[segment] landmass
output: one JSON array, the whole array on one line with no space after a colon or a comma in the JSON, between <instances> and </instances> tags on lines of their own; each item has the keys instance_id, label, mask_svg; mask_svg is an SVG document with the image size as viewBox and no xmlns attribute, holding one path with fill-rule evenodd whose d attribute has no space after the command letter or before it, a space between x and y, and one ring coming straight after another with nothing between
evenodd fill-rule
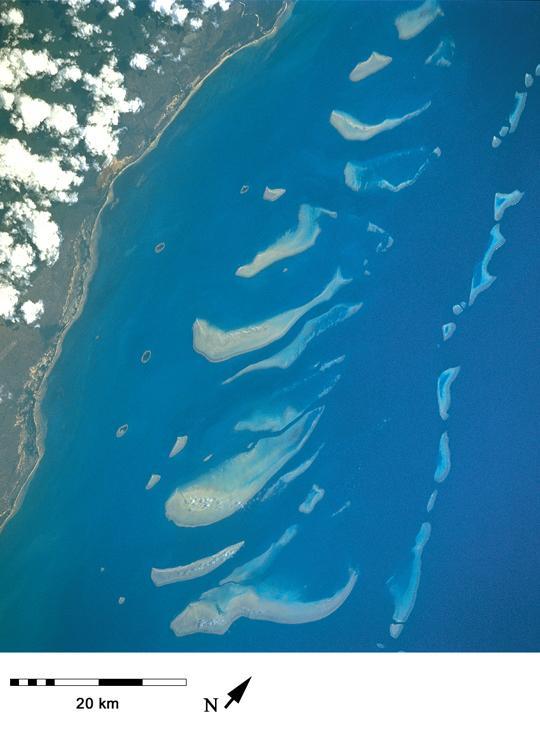
<instances>
[{"instance_id":1,"label":"landmass","mask_svg":"<svg viewBox=\"0 0 540 737\"><path fill-rule=\"evenodd\" d=\"M275 33L291 11L291 1L253 0L250 4L205 1L192 4L197 13L183 9L181 18L156 11L141 19L141 12L132 13L128 32L124 31L113 51L130 95L136 94L144 109L137 114L126 110L125 131L118 141L118 149L101 171L89 170L79 191L76 207L53 203L52 213L63 237L57 260L52 268L39 267L33 276L29 296L43 295L46 302L43 313L31 302L41 317L38 327L23 320L0 319L0 360L2 375L0 430L0 530L19 508L29 481L44 454L46 427L41 411L41 404L47 388L47 378L61 352L64 337L83 309L89 284L96 267L101 213L115 202L113 186L118 176L156 146L163 132L211 74L233 55ZM100 23L108 23L122 14L99 3L84 8L84 21L68 3L66 13L76 30L57 28L65 46L72 32L75 49L80 43L80 33L95 34L102 48L109 50L111 43L101 36ZM36 11L28 14L32 38L45 40L46 26L58 24L58 12L52 4L42 3ZM156 62L146 55L132 53L142 25L146 36L138 43L146 48L153 45L147 38L156 33ZM4 132L4 119L0 117L0 134Z\"/></svg>"}]
</instances>

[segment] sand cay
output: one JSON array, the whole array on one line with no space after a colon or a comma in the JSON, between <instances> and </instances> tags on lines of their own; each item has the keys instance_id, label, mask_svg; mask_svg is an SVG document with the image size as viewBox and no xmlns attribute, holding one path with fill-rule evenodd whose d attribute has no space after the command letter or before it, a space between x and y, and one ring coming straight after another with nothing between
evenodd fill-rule
<instances>
[{"instance_id":1,"label":"sand cay","mask_svg":"<svg viewBox=\"0 0 540 737\"><path fill-rule=\"evenodd\" d=\"M519 203L522 198L524 193L518 190L514 190L514 191L508 194L496 192L494 199L494 217L495 221L500 221L505 213L506 209Z\"/></svg>"},{"instance_id":2,"label":"sand cay","mask_svg":"<svg viewBox=\"0 0 540 737\"><path fill-rule=\"evenodd\" d=\"M375 249L376 253L384 253L392 247L394 243L394 238L390 235L382 228L376 224L369 221L367 227L367 232L374 233L383 237L379 241Z\"/></svg>"},{"instance_id":3,"label":"sand cay","mask_svg":"<svg viewBox=\"0 0 540 737\"><path fill-rule=\"evenodd\" d=\"M389 65L392 61L392 57L381 54L375 51L374 50L367 59L357 64L349 74L349 79L353 82L358 82L376 73Z\"/></svg>"},{"instance_id":4,"label":"sand cay","mask_svg":"<svg viewBox=\"0 0 540 737\"><path fill-rule=\"evenodd\" d=\"M347 140L352 141L366 141L383 132L391 130L399 126L405 122L413 119L417 117L430 107L432 101L428 101L425 105L418 109L406 114L403 117L386 119L376 124L367 124L358 120L351 115L344 112L335 110L331 112L330 121L331 125Z\"/></svg>"},{"instance_id":5,"label":"sand cay","mask_svg":"<svg viewBox=\"0 0 540 737\"><path fill-rule=\"evenodd\" d=\"M442 329L443 341L446 341L450 339L454 333L456 329L456 323L451 322L443 324Z\"/></svg>"},{"instance_id":6,"label":"sand cay","mask_svg":"<svg viewBox=\"0 0 540 737\"><path fill-rule=\"evenodd\" d=\"M345 511L351 507L351 501L347 500L345 503L330 515L333 518L341 514Z\"/></svg>"},{"instance_id":7,"label":"sand cay","mask_svg":"<svg viewBox=\"0 0 540 737\"><path fill-rule=\"evenodd\" d=\"M438 494L438 490L434 490L431 494L428 500L426 507L426 512L431 513L435 505Z\"/></svg>"},{"instance_id":8,"label":"sand cay","mask_svg":"<svg viewBox=\"0 0 540 737\"><path fill-rule=\"evenodd\" d=\"M451 388L453 383L456 379L460 371L460 366L448 368L440 374L437 383L437 397L439 409L439 413L442 420L447 421L449 414L449 410L451 402Z\"/></svg>"},{"instance_id":9,"label":"sand cay","mask_svg":"<svg viewBox=\"0 0 540 737\"><path fill-rule=\"evenodd\" d=\"M434 52L425 59L425 64L431 64L440 67L449 67L451 66L455 51L455 42L450 38L444 38L438 45Z\"/></svg>"},{"instance_id":10,"label":"sand cay","mask_svg":"<svg viewBox=\"0 0 540 737\"><path fill-rule=\"evenodd\" d=\"M255 371L273 368L287 369L296 361L313 339L330 328L357 313L362 308L362 303L352 305L340 304L334 306L326 312L306 322L297 336L290 344L276 354L268 358L249 365L224 381L224 384L230 383L241 376Z\"/></svg>"},{"instance_id":11,"label":"sand cay","mask_svg":"<svg viewBox=\"0 0 540 737\"><path fill-rule=\"evenodd\" d=\"M443 483L449 475L451 468L451 459L448 432L443 432L440 438L439 445L437 466L434 475L434 479L436 483Z\"/></svg>"},{"instance_id":12,"label":"sand cay","mask_svg":"<svg viewBox=\"0 0 540 737\"><path fill-rule=\"evenodd\" d=\"M267 201L273 202L281 198L286 192L286 188L270 188L266 185L263 195L263 199Z\"/></svg>"},{"instance_id":13,"label":"sand cay","mask_svg":"<svg viewBox=\"0 0 540 737\"><path fill-rule=\"evenodd\" d=\"M346 585L329 598L308 602L278 598L271 598L266 594L260 594L256 587L246 586L230 583L205 592L198 601L192 603L172 621L171 628L177 637L198 633L224 634L236 620L243 617L255 620L260 620L283 624L302 624L319 620L329 616L339 608L348 598L356 583L358 576L356 571L351 570Z\"/></svg>"},{"instance_id":14,"label":"sand cay","mask_svg":"<svg viewBox=\"0 0 540 737\"><path fill-rule=\"evenodd\" d=\"M469 300L469 306L473 305L478 295L490 287L497 278L489 273L488 268L491 260L495 252L504 245L506 241L505 237L501 233L499 223L490 230L490 241L481 261L475 268L472 279Z\"/></svg>"},{"instance_id":15,"label":"sand cay","mask_svg":"<svg viewBox=\"0 0 540 737\"><path fill-rule=\"evenodd\" d=\"M202 355L208 360L214 362L220 362L264 347L278 340L286 334L305 314L318 305L330 300L340 288L353 280L343 277L339 268L330 282L318 295L305 304L277 315L262 322L227 331L222 330L201 319L197 319L193 325L193 344L194 350Z\"/></svg>"},{"instance_id":16,"label":"sand cay","mask_svg":"<svg viewBox=\"0 0 540 737\"><path fill-rule=\"evenodd\" d=\"M514 133L516 130L520 121L522 115L524 111L527 99L527 92L515 92L515 106L512 112L509 116L509 124L510 122L509 131L510 133Z\"/></svg>"},{"instance_id":17,"label":"sand cay","mask_svg":"<svg viewBox=\"0 0 540 737\"><path fill-rule=\"evenodd\" d=\"M400 40L409 40L418 35L439 16L444 15L436 0L426 0L421 5L413 9L400 14L395 20L395 25L397 29Z\"/></svg>"},{"instance_id":18,"label":"sand cay","mask_svg":"<svg viewBox=\"0 0 540 737\"><path fill-rule=\"evenodd\" d=\"M304 514L309 514L313 511L316 506L323 498L325 494L325 490L321 487L316 484L314 484L304 500L298 508L298 511Z\"/></svg>"},{"instance_id":19,"label":"sand cay","mask_svg":"<svg viewBox=\"0 0 540 737\"><path fill-rule=\"evenodd\" d=\"M188 441L188 435L178 436L169 454L169 458L172 458L182 451L185 447Z\"/></svg>"},{"instance_id":20,"label":"sand cay","mask_svg":"<svg viewBox=\"0 0 540 737\"><path fill-rule=\"evenodd\" d=\"M321 232L318 222L319 217L323 214L333 218L338 217L336 212L304 204L299 208L297 228L293 230L289 230L263 251L260 251L250 263L239 267L235 272L237 276L249 278L254 276L275 262L291 257L305 251L313 246Z\"/></svg>"},{"instance_id":21,"label":"sand cay","mask_svg":"<svg viewBox=\"0 0 540 737\"><path fill-rule=\"evenodd\" d=\"M298 453L312 434L324 409L320 407L306 414L279 435L263 438L257 442L251 450L239 454L227 460L194 481L176 489L166 503L166 516L178 526L187 527L207 526L230 516L244 507L286 463Z\"/></svg>"},{"instance_id":22,"label":"sand cay","mask_svg":"<svg viewBox=\"0 0 540 737\"><path fill-rule=\"evenodd\" d=\"M276 542L272 543L268 549L260 555L250 560L244 564L234 569L231 574L219 582L221 586L228 583L244 583L262 575L266 572L280 552L285 547L294 539L298 532L298 525L293 525L286 529L286 530Z\"/></svg>"},{"instance_id":23,"label":"sand cay","mask_svg":"<svg viewBox=\"0 0 540 737\"><path fill-rule=\"evenodd\" d=\"M408 620L414 608L420 583L422 563L422 554L431 534L431 523L424 522L421 526L411 552L412 559L408 567L400 574L392 577L387 581L387 585L394 602L394 609L393 618L395 624L402 625ZM395 634L390 630L391 636L396 637L401 633L402 627L394 628Z\"/></svg>"},{"instance_id":24,"label":"sand cay","mask_svg":"<svg viewBox=\"0 0 540 737\"><path fill-rule=\"evenodd\" d=\"M151 475L145 487L146 490L150 490L156 486L159 482L161 480L161 476L158 474L151 474Z\"/></svg>"},{"instance_id":25,"label":"sand cay","mask_svg":"<svg viewBox=\"0 0 540 737\"><path fill-rule=\"evenodd\" d=\"M151 578L154 584L159 587L182 581L185 581L201 577L211 572L222 565L237 553L244 546L244 540L229 546L210 556L205 557L189 564L165 569L152 568L151 573Z\"/></svg>"}]
</instances>

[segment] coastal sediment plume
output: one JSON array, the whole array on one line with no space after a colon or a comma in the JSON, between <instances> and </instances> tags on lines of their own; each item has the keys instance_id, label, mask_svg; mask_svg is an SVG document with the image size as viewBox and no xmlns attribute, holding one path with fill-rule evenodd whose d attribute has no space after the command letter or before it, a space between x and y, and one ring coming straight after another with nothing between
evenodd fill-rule
<instances>
[{"instance_id":1,"label":"coastal sediment plume","mask_svg":"<svg viewBox=\"0 0 540 737\"><path fill-rule=\"evenodd\" d=\"M270 357L249 365L227 379L222 383L227 384L246 374L256 371L274 368L287 369L296 361L313 339L330 328L356 314L362 306L362 302L354 305L339 304L334 306L326 312L306 322L302 329L290 344L277 353Z\"/></svg>"},{"instance_id":2,"label":"coastal sediment plume","mask_svg":"<svg viewBox=\"0 0 540 737\"><path fill-rule=\"evenodd\" d=\"M451 388L453 383L459 374L460 370L460 366L449 368L442 372L439 377L437 383L437 397L440 416L442 420L447 421L449 414L449 410L451 402Z\"/></svg>"},{"instance_id":3,"label":"coastal sediment plume","mask_svg":"<svg viewBox=\"0 0 540 737\"><path fill-rule=\"evenodd\" d=\"M448 431L441 434L439 442L437 466L434 475L435 482L439 484L443 483L449 475L451 468L451 460Z\"/></svg>"},{"instance_id":4,"label":"coastal sediment plume","mask_svg":"<svg viewBox=\"0 0 540 737\"><path fill-rule=\"evenodd\" d=\"M244 541L240 541L221 550L214 554L185 565L162 569L158 568L152 568L151 573L151 580L157 587L198 578L206 575L222 565L236 554L244 546Z\"/></svg>"},{"instance_id":5,"label":"coastal sediment plume","mask_svg":"<svg viewBox=\"0 0 540 737\"><path fill-rule=\"evenodd\" d=\"M414 184L429 165L432 159L440 156L441 150L437 148L430 152L424 146L420 148L394 152L362 162L348 162L345 167L344 174L346 185L356 192L366 192L381 189L397 192Z\"/></svg>"},{"instance_id":6,"label":"coastal sediment plume","mask_svg":"<svg viewBox=\"0 0 540 737\"><path fill-rule=\"evenodd\" d=\"M273 202L281 198L286 192L286 188L270 188L266 185L263 195L263 200Z\"/></svg>"},{"instance_id":7,"label":"coastal sediment plume","mask_svg":"<svg viewBox=\"0 0 540 737\"><path fill-rule=\"evenodd\" d=\"M432 54L427 57L424 64L433 65L440 67L450 67L452 63L455 51L455 43L451 38L447 37L447 38L442 39Z\"/></svg>"},{"instance_id":8,"label":"coastal sediment plume","mask_svg":"<svg viewBox=\"0 0 540 737\"><path fill-rule=\"evenodd\" d=\"M394 129L402 124L419 116L430 107L431 100L419 108L398 118L388 118L376 124L365 124L346 112L335 110L330 114L330 123L346 140L353 141L366 141L383 132Z\"/></svg>"},{"instance_id":9,"label":"coastal sediment plume","mask_svg":"<svg viewBox=\"0 0 540 737\"><path fill-rule=\"evenodd\" d=\"M324 409L320 407L306 414L279 435L262 438L249 450L226 460L195 480L176 489L165 504L166 516L178 526L187 527L207 526L230 516L244 507L286 463L298 453L312 434Z\"/></svg>"},{"instance_id":10,"label":"coastal sediment plume","mask_svg":"<svg viewBox=\"0 0 540 737\"><path fill-rule=\"evenodd\" d=\"M305 406L299 409L287 404L281 411L277 411L273 413L260 411L256 411L249 417L236 423L234 427L234 431L267 432L280 432L288 425L299 417L308 407Z\"/></svg>"},{"instance_id":11,"label":"coastal sediment plume","mask_svg":"<svg viewBox=\"0 0 540 737\"><path fill-rule=\"evenodd\" d=\"M178 436L175 441L174 445L169 453L169 458L172 458L182 451L185 448L188 441L188 436L184 435L182 436Z\"/></svg>"},{"instance_id":12,"label":"coastal sediment plume","mask_svg":"<svg viewBox=\"0 0 540 737\"><path fill-rule=\"evenodd\" d=\"M524 193L518 190L514 190L514 191L508 194L496 192L494 199L494 217L495 221L500 221L502 218L506 209L519 203L522 198Z\"/></svg>"},{"instance_id":13,"label":"coastal sediment plume","mask_svg":"<svg viewBox=\"0 0 540 737\"><path fill-rule=\"evenodd\" d=\"M317 403L334 388L336 381L336 376L321 376L314 373L309 379L305 378L284 389L275 392L265 404L257 403L249 414L236 422L233 429L237 432L266 433L275 433L280 432L306 412L315 402Z\"/></svg>"},{"instance_id":14,"label":"coastal sediment plume","mask_svg":"<svg viewBox=\"0 0 540 737\"><path fill-rule=\"evenodd\" d=\"M527 92L515 92L515 105L513 110L509 116L509 133L514 133L518 126L522 115L524 111L527 99Z\"/></svg>"},{"instance_id":15,"label":"coastal sediment plume","mask_svg":"<svg viewBox=\"0 0 540 737\"><path fill-rule=\"evenodd\" d=\"M224 634L236 620L242 617L254 620L260 620L283 624L302 624L319 620L329 616L339 608L347 600L357 581L358 575L356 571L350 569L348 580L344 587L328 598L314 601L300 601L286 596L281 591L279 597L273 598L267 593L263 593L253 586L243 586L232 582L207 591L196 601L189 604L171 623L171 628L177 637L198 633Z\"/></svg>"},{"instance_id":16,"label":"coastal sediment plume","mask_svg":"<svg viewBox=\"0 0 540 737\"><path fill-rule=\"evenodd\" d=\"M315 453L290 471L284 474L275 482L271 485L261 498L261 501L266 501L270 498L284 491L288 486L292 482L308 470L317 458L323 446L322 444L315 452Z\"/></svg>"},{"instance_id":17,"label":"coastal sediment plume","mask_svg":"<svg viewBox=\"0 0 540 737\"><path fill-rule=\"evenodd\" d=\"M353 82L358 82L378 72L387 66L392 62L392 57L373 51L367 59L357 64L349 74L349 79Z\"/></svg>"},{"instance_id":18,"label":"coastal sediment plume","mask_svg":"<svg viewBox=\"0 0 540 737\"><path fill-rule=\"evenodd\" d=\"M413 9L404 12L395 19L395 25L397 29L400 40L409 40L418 35L438 17L444 14L436 0L426 0L422 4Z\"/></svg>"},{"instance_id":19,"label":"coastal sediment plume","mask_svg":"<svg viewBox=\"0 0 540 737\"><path fill-rule=\"evenodd\" d=\"M315 297L305 304L277 315L262 322L227 331L222 330L201 319L194 320L193 329L193 349L212 362L220 362L264 347L280 339L308 312L315 307L333 298L339 289L353 280L342 277L339 267L333 278L323 290Z\"/></svg>"},{"instance_id":20,"label":"coastal sediment plume","mask_svg":"<svg viewBox=\"0 0 540 737\"><path fill-rule=\"evenodd\" d=\"M304 500L299 506L298 511L304 514L309 514L313 511L317 504L321 501L325 494L325 490L321 487L316 484L314 484Z\"/></svg>"},{"instance_id":21,"label":"coastal sediment plume","mask_svg":"<svg viewBox=\"0 0 540 737\"><path fill-rule=\"evenodd\" d=\"M318 222L320 216L324 214L332 218L336 218L338 213L325 209L304 204L299 207L297 228L293 230L289 230L263 251L259 252L251 262L238 268L235 272L237 276L249 278L254 276L275 262L291 257L305 251L313 246L321 232Z\"/></svg>"},{"instance_id":22,"label":"coastal sediment plume","mask_svg":"<svg viewBox=\"0 0 540 737\"><path fill-rule=\"evenodd\" d=\"M401 572L387 580L387 585L394 604L394 610L393 617L395 628L390 627L390 635L395 638L400 635L404 625L409 618L414 608L420 583L422 564L422 554L431 534L431 524L425 521L421 526L416 538L415 543L411 551L411 560L407 567Z\"/></svg>"},{"instance_id":23,"label":"coastal sediment plume","mask_svg":"<svg viewBox=\"0 0 540 737\"><path fill-rule=\"evenodd\" d=\"M443 324L442 329L443 341L449 340L455 332L456 328L456 323L450 322Z\"/></svg>"},{"instance_id":24,"label":"coastal sediment plume","mask_svg":"<svg viewBox=\"0 0 540 737\"><path fill-rule=\"evenodd\" d=\"M497 224L490 230L490 241L480 263L475 267L472 278L469 299L469 306L473 305L478 295L490 287L497 278L489 273L488 268L491 260L495 252L505 244L506 240L501 233L499 224Z\"/></svg>"},{"instance_id":25,"label":"coastal sediment plume","mask_svg":"<svg viewBox=\"0 0 540 737\"><path fill-rule=\"evenodd\" d=\"M161 476L158 474L152 473L145 487L146 490L150 490L156 486L159 482L161 480Z\"/></svg>"},{"instance_id":26,"label":"coastal sediment plume","mask_svg":"<svg viewBox=\"0 0 540 737\"><path fill-rule=\"evenodd\" d=\"M231 574L219 582L220 586L229 583L244 583L260 576L267 571L284 547L286 547L296 535L299 529L299 525L293 525L288 527L278 540L270 545L268 549L258 556L250 560L244 564L234 569Z\"/></svg>"}]
</instances>

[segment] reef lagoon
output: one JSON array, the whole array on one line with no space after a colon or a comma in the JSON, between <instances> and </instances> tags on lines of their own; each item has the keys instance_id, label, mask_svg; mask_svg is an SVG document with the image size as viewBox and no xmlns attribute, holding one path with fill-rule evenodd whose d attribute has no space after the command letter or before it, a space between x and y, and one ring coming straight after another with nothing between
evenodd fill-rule
<instances>
[{"instance_id":1,"label":"reef lagoon","mask_svg":"<svg viewBox=\"0 0 540 737\"><path fill-rule=\"evenodd\" d=\"M427 2L421 4L382 2L300 2L276 35L235 55L212 74L146 157L122 174L100 222L97 268L81 316L68 332L42 404L46 425L45 454L19 511L0 536L0 649L7 651L198 651L539 650L539 521L536 378L538 343L540 93L540 4L524 2Z\"/></svg>"}]
</instances>

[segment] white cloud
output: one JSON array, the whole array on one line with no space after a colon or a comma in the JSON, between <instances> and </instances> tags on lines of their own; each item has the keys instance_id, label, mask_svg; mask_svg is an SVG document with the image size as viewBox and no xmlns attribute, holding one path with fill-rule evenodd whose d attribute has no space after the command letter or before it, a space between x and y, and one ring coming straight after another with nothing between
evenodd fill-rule
<instances>
[{"instance_id":1,"label":"white cloud","mask_svg":"<svg viewBox=\"0 0 540 737\"><path fill-rule=\"evenodd\" d=\"M91 3L91 0L60 0L63 4L68 6L72 11L78 11L83 9Z\"/></svg>"},{"instance_id":2,"label":"white cloud","mask_svg":"<svg viewBox=\"0 0 540 737\"><path fill-rule=\"evenodd\" d=\"M61 239L59 229L56 223L52 219L49 211L38 209L31 200L27 199L10 205L6 219L7 223L18 223L33 243L38 253L40 260L50 265L54 264L58 258Z\"/></svg>"},{"instance_id":3,"label":"white cloud","mask_svg":"<svg viewBox=\"0 0 540 737\"><path fill-rule=\"evenodd\" d=\"M43 100L29 97L28 95L17 95L15 103L15 107L16 111L12 114L10 119L13 125L20 131L24 129L27 132L31 132L40 126L50 113L50 105Z\"/></svg>"},{"instance_id":4,"label":"white cloud","mask_svg":"<svg viewBox=\"0 0 540 737\"><path fill-rule=\"evenodd\" d=\"M100 27L87 22L84 13L93 0L60 0L73 27L73 35L65 39L68 45L60 58L54 58L42 45L54 42L55 34L48 28L42 28L35 38L41 39L42 51L20 48L20 43L32 35L25 32L23 13L15 7L0 10L0 25L8 26L4 31L4 43L0 51L0 108L7 110L12 128L11 135L0 136L0 209L3 221L0 236L0 319L35 323L43 312L43 303L30 301L24 294L40 261L51 266L58 259L62 237L51 211L53 203L72 203L77 201L77 191L91 165L98 170L118 154L121 115L138 111L144 106L140 98L128 99L124 77L118 70L113 44L114 34L112 29L103 34ZM179 0L150 0L154 10L173 24L183 24L189 13ZM130 0L125 0L121 7L116 0L98 0L112 19L121 17L126 9L133 10L137 6ZM132 67L145 70L152 62L147 48L148 54L135 54L131 60ZM71 92L72 85L78 85L72 102L87 94L83 112L66 102L66 95ZM48 78L32 91L22 86L27 80ZM92 49L92 73L85 71L87 55L84 47ZM63 98L55 102L54 92L62 90ZM73 36L91 41L86 44L74 40ZM40 90L40 97L34 97L36 88Z\"/></svg>"},{"instance_id":5,"label":"white cloud","mask_svg":"<svg viewBox=\"0 0 540 737\"><path fill-rule=\"evenodd\" d=\"M72 22L74 29L74 35L79 38L87 39L93 36L101 33L101 28L97 25L96 25L83 21L75 15L72 18Z\"/></svg>"},{"instance_id":6,"label":"white cloud","mask_svg":"<svg viewBox=\"0 0 540 737\"><path fill-rule=\"evenodd\" d=\"M53 76L57 74L58 70L58 65L50 56L47 51L33 51L29 49L22 49L6 46L0 50L0 87L11 89L17 88L22 82L31 77L40 77L46 75Z\"/></svg>"},{"instance_id":7,"label":"white cloud","mask_svg":"<svg viewBox=\"0 0 540 737\"><path fill-rule=\"evenodd\" d=\"M6 390L4 385L0 385L0 403L1 403L6 400L8 400L8 401L12 399L12 393Z\"/></svg>"},{"instance_id":8,"label":"white cloud","mask_svg":"<svg viewBox=\"0 0 540 737\"><path fill-rule=\"evenodd\" d=\"M78 127L78 123L74 107L70 104L64 106L56 104L52 104L48 118L47 116L46 124L49 129L63 135L76 131Z\"/></svg>"},{"instance_id":9,"label":"white cloud","mask_svg":"<svg viewBox=\"0 0 540 737\"><path fill-rule=\"evenodd\" d=\"M115 19L124 14L124 9L118 5L115 5L111 11L107 14L113 19Z\"/></svg>"},{"instance_id":10,"label":"white cloud","mask_svg":"<svg viewBox=\"0 0 540 737\"><path fill-rule=\"evenodd\" d=\"M3 11L0 15L0 23L4 25L8 25L19 26L24 23L24 16L21 10L17 8L13 7L7 10Z\"/></svg>"},{"instance_id":11,"label":"white cloud","mask_svg":"<svg viewBox=\"0 0 540 737\"><path fill-rule=\"evenodd\" d=\"M137 112L142 108L142 101L138 98L127 100L127 95L122 74L115 69L117 59L113 56L101 69L99 75L83 74L83 86L92 94L94 101L94 109L88 116L86 125L83 130L83 136L89 152L96 156L110 160L118 151L118 133L114 127L118 125L120 113Z\"/></svg>"},{"instance_id":12,"label":"white cloud","mask_svg":"<svg viewBox=\"0 0 540 737\"><path fill-rule=\"evenodd\" d=\"M210 9L217 5L224 11L226 11L230 8L231 0L203 0L203 5L206 9Z\"/></svg>"},{"instance_id":13,"label":"white cloud","mask_svg":"<svg viewBox=\"0 0 540 737\"><path fill-rule=\"evenodd\" d=\"M42 316L44 310L44 306L41 300L34 302L27 300L21 306L21 311L24 319L27 324L31 324L33 323Z\"/></svg>"},{"instance_id":14,"label":"white cloud","mask_svg":"<svg viewBox=\"0 0 540 737\"><path fill-rule=\"evenodd\" d=\"M137 53L130 59L130 66L134 69L142 70L146 70L152 61L148 55L141 53Z\"/></svg>"},{"instance_id":15,"label":"white cloud","mask_svg":"<svg viewBox=\"0 0 540 737\"><path fill-rule=\"evenodd\" d=\"M78 82L82 77L82 73L80 69L76 64L69 63L64 66L62 66L52 82L53 89L60 89L66 82Z\"/></svg>"},{"instance_id":16,"label":"white cloud","mask_svg":"<svg viewBox=\"0 0 540 737\"><path fill-rule=\"evenodd\" d=\"M0 318L7 319L13 319L15 315L15 312L18 301L19 292L13 286L1 281L0 282Z\"/></svg>"},{"instance_id":17,"label":"white cloud","mask_svg":"<svg viewBox=\"0 0 540 737\"><path fill-rule=\"evenodd\" d=\"M32 248L27 244L21 244L14 247L6 248L0 246L0 263L5 271L7 276L13 279L17 279L28 280L30 274L35 271L35 256Z\"/></svg>"},{"instance_id":18,"label":"white cloud","mask_svg":"<svg viewBox=\"0 0 540 737\"><path fill-rule=\"evenodd\" d=\"M51 199L61 202L71 202L76 201L76 196L71 191L82 182L82 177L78 174L62 167L62 162L59 155L53 154L48 158L32 153L25 144L17 139L0 138L0 179L4 181L17 191L22 187L37 194L48 195Z\"/></svg>"},{"instance_id":19,"label":"white cloud","mask_svg":"<svg viewBox=\"0 0 540 737\"><path fill-rule=\"evenodd\" d=\"M12 108L15 97L13 93L3 89L0 89L0 104L4 109L9 110Z\"/></svg>"},{"instance_id":20,"label":"white cloud","mask_svg":"<svg viewBox=\"0 0 540 737\"><path fill-rule=\"evenodd\" d=\"M185 21L189 13L189 10L183 6L176 0L150 0L150 6L152 10L163 16L168 17L173 25L182 25Z\"/></svg>"},{"instance_id":21,"label":"white cloud","mask_svg":"<svg viewBox=\"0 0 540 737\"><path fill-rule=\"evenodd\" d=\"M196 30L200 29L202 27L203 23L202 19L198 18L192 18L190 22L191 26Z\"/></svg>"}]
</instances>

